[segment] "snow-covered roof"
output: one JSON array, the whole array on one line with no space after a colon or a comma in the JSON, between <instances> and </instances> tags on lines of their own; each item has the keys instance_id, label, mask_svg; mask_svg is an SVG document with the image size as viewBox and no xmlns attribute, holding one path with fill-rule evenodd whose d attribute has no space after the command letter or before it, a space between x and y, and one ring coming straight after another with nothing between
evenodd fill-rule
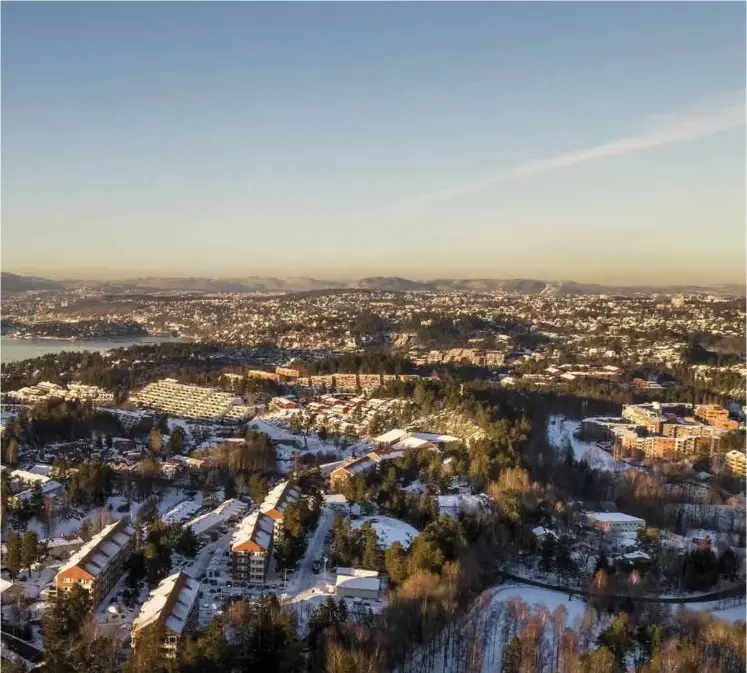
<instances>
[{"instance_id":1,"label":"snow-covered roof","mask_svg":"<svg viewBox=\"0 0 747 673\"><path fill-rule=\"evenodd\" d=\"M229 499L221 504L213 510L197 517L188 522L185 526L190 528L195 535L198 536L210 530L216 526L227 521L233 517L241 514L247 509L247 505L243 502L237 499Z\"/></svg>"},{"instance_id":2,"label":"snow-covered roof","mask_svg":"<svg viewBox=\"0 0 747 673\"><path fill-rule=\"evenodd\" d=\"M237 527L233 535L231 545L232 550L236 550L236 548L251 542L259 548L266 551L270 548L274 526L273 520L265 514L258 511L255 511L243 519Z\"/></svg>"},{"instance_id":3,"label":"snow-covered roof","mask_svg":"<svg viewBox=\"0 0 747 673\"><path fill-rule=\"evenodd\" d=\"M645 524L644 520L633 516L617 512L588 512L587 515L591 518L601 523L619 523L624 522Z\"/></svg>"},{"instance_id":4,"label":"snow-covered roof","mask_svg":"<svg viewBox=\"0 0 747 673\"><path fill-rule=\"evenodd\" d=\"M277 484L268 494L260 507L261 512L266 513L272 510L282 515L289 504L298 502L301 494L300 489L293 485L288 481L284 481Z\"/></svg>"},{"instance_id":5,"label":"snow-covered roof","mask_svg":"<svg viewBox=\"0 0 747 673\"><path fill-rule=\"evenodd\" d=\"M178 504L161 517L163 524L181 523L187 520L197 511L201 508L201 501L196 498L194 499L190 499Z\"/></svg>"},{"instance_id":6,"label":"snow-covered roof","mask_svg":"<svg viewBox=\"0 0 747 673\"><path fill-rule=\"evenodd\" d=\"M429 440L417 437L410 436L395 444L391 447L396 451L403 451L421 448L432 444L434 443Z\"/></svg>"},{"instance_id":7,"label":"snow-covered roof","mask_svg":"<svg viewBox=\"0 0 747 673\"><path fill-rule=\"evenodd\" d=\"M376 515L355 520L351 523L354 529L360 528L366 522L370 523L377 537L380 546L384 549L388 549L395 541L400 543L403 548L407 548L418 534L418 530L408 523L392 517Z\"/></svg>"},{"instance_id":8,"label":"snow-covered roof","mask_svg":"<svg viewBox=\"0 0 747 673\"><path fill-rule=\"evenodd\" d=\"M437 444L442 444L461 441L458 437L442 434L433 433L413 432L408 436Z\"/></svg>"},{"instance_id":9,"label":"snow-covered roof","mask_svg":"<svg viewBox=\"0 0 747 673\"><path fill-rule=\"evenodd\" d=\"M338 571L335 584L337 589L343 588L357 590L380 591L381 581L377 575L347 574L342 574Z\"/></svg>"},{"instance_id":10,"label":"snow-covered roof","mask_svg":"<svg viewBox=\"0 0 747 673\"><path fill-rule=\"evenodd\" d=\"M111 560L130 540L134 534L134 529L122 521L116 521L103 529L71 556L69 560L60 567L58 574L75 567L80 567L96 578L107 566Z\"/></svg>"},{"instance_id":11,"label":"snow-covered roof","mask_svg":"<svg viewBox=\"0 0 747 673\"><path fill-rule=\"evenodd\" d=\"M557 534L551 530L541 526L536 526L538 527L533 528L531 532L536 537L541 537L546 535L550 535L557 539Z\"/></svg>"},{"instance_id":12,"label":"snow-covered roof","mask_svg":"<svg viewBox=\"0 0 747 673\"><path fill-rule=\"evenodd\" d=\"M19 469L15 469L10 474L11 477L27 483L39 483L44 484L50 481L50 477L36 472Z\"/></svg>"},{"instance_id":13,"label":"snow-covered roof","mask_svg":"<svg viewBox=\"0 0 747 673\"><path fill-rule=\"evenodd\" d=\"M13 586L13 583L3 578L0 578L0 593L4 593L7 590Z\"/></svg>"},{"instance_id":14,"label":"snow-covered roof","mask_svg":"<svg viewBox=\"0 0 747 673\"><path fill-rule=\"evenodd\" d=\"M407 435L407 431L399 429L393 429L377 437L373 441L376 443L392 443L398 441L406 435Z\"/></svg>"},{"instance_id":15,"label":"snow-covered roof","mask_svg":"<svg viewBox=\"0 0 747 673\"><path fill-rule=\"evenodd\" d=\"M177 634L182 634L189 615L197 599L200 588L200 583L181 572L177 572L162 580L159 584L150 594L133 623L132 630L134 634L149 625L160 621L161 625Z\"/></svg>"}]
</instances>

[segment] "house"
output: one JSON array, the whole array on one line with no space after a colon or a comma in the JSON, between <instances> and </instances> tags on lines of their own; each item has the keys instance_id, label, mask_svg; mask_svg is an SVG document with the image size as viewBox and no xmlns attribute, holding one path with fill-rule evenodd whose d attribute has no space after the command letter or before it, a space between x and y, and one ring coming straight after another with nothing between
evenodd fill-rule
<instances>
[{"instance_id":1,"label":"house","mask_svg":"<svg viewBox=\"0 0 747 673\"><path fill-rule=\"evenodd\" d=\"M242 520L234 533L231 546L232 568L232 575L235 580L244 581L253 584L259 584L264 583L272 552L273 542L274 520L262 512L255 511Z\"/></svg>"},{"instance_id":2,"label":"house","mask_svg":"<svg viewBox=\"0 0 747 673\"><path fill-rule=\"evenodd\" d=\"M342 466L332 471L330 475L330 479L331 487L336 490L342 487L345 481L354 476L362 474L375 467L378 463L367 456L353 460Z\"/></svg>"},{"instance_id":3,"label":"house","mask_svg":"<svg viewBox=\"0 0 747 673\"><path fill-rule=\"evenodd\" d=\"M381 580L377 571L354 568L338 568L337 573L335 586L337 595L342 597L372 600L378 600L379 594L381 587Z\"/></svg>"},{"instance_id":4,"label":"house","mask_svg":"<svg viewBox=\"0 0 747 673\"><path fill-rule=\"evenodd\" d=\"M120 520L107 526L84 545L61 567L55 579L55 584L58 596L70 592L75 584L80 584L89 591L94 608L103 600L119 579L130 556L133 544L134 529L124 521Z\"/></svg>"},{"instance_id":5,"label":"house","mask_svg":"<svg viewBox=\"0 0 747 673\"><path fill-rule=\"evenodd\" d=\"M3 605L10 604L15 604L24 599L25 595L25 591L23 586L9 581L5 579L0 578L0 601Z\"/></svg>"},{"instance_id":6,"label":"house","mask_svg":"<svg viewBox=\"0 0 747 673\"><path fill-rule=\"evenodd\" d=\"M162 636L161 650L166 658L176 659L180 652L183 639L197 628L199 608L198 598L200 590L200 583L181 572L177 572L162 580L150 594L132 625L131 637L133 651L137 646L137 641L145 628L157 628Z\"/></svg>"}]
</instances>

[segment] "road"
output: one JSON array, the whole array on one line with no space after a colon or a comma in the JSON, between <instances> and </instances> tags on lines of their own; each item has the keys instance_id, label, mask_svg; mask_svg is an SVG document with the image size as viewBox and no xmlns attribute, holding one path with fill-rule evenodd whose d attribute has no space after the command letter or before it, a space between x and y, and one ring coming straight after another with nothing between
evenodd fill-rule
<instances>
[{"instance_id":1,"label":"road","mask_svg":"<svg viewBox=\"0 0 747 673\"><path fill-rule=\"evenodd\" d=\"M302 560L299 565L299 569L294 579L290 584L288 593L293 594L298 594L307 590L314 581L315 577L312 571L313 562L321 557L323 550L325 537L331 525L333 514L332 510L328 507L324 507L317 527L308 544L306 552Z\"/></svg>"},{"instance_id":2,"label":"road","mask_svg":"<svg viewBox=\"0 0 747 673\"><path fill-rule=\"evenodd\" d=\"M738 586L709 593L690 596L667 597L653 596L624 596L613 595L609 598L620 599L630 599L634 601L646 603L680 604L691 603L704 603L724 599L744 596L746 586L742 583ZM590 593L586 590L550 584L536 580L523 577L503 571L499 571L502 576L521 584L587 597Z\"/></svg>"},{"instance_id":3,"label":"road","mask_svg":"<svg viewBox=\"0 0 747 673\"><path fill-rule=\"evenodd\" d=\"M1 632L0 637L3 643L10 650L27 661L34 664L41 662L44 656L44 652L36 647L6 632Z\"/></svg>"}]
</instances>

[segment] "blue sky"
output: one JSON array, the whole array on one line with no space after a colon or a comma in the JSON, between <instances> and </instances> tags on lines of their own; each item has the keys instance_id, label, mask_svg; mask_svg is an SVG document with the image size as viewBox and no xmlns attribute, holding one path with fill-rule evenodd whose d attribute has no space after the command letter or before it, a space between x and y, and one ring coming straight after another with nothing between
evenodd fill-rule
<instances>
[{"instance_id":1,"label":"blue sky","mask_svg":"<svg viewBox=\"0 0 747 673\"><path fill-rule=\"evenodd\" d=\"M607 282L743 282L745 273L745 6L741 3L438 3L5 3L2 7L2 263L5 270L60 277L160 275L311 275L333 279L395 274L410 277L528 277Z\"/></svg>"}]
</instances>

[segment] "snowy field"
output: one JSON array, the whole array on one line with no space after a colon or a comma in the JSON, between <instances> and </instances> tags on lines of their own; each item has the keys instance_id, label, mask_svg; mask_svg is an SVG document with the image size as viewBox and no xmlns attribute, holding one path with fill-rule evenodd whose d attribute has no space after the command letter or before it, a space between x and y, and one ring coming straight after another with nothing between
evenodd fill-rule
<instances>
[{"instance_id":1,"label":"snowy field","mask_svg":"<svg viewBox=\"0 0 747 673\"><path fill-rule=\"evenodd\" d=\"M583 441L574 436L581 426L581 421L566 418L560 414L548 418L547 435L548 441L556 450L561 451L569 444L572 448L575 460L579 461L585 459L593 468L617 472L629 469L630 465L622 461L615 460L609 453L598 447L596 443Z\"/></svg>"},{"instance_id":2,"label":"snowy field","mask_svg":"<svg viewBox=\"0 0 747 673\"><path fill-rule=\"evenodd\" d=\"M717 601L706 603L696 603L684 604L685 609L695 612L699 612L703 611L708 612L715 617L722 619L729 622L734 622L738 621L747 622L747 605L744 603L733 605L734 599L726 599L728 600Z\"/></svg>"},{"instance_id":3,"label":"snowy field","mask_svg":"<svg viewBox=\"0 0 747 673\"><path fill-rule=\"evenodd\" d=\"M377 536L380 546L384 549L388 549L396 541L400 542L403 548L407 549L412 541L420 532L409 524L391 517L383 516L370 516L352 521L352 526L355 530L359 528L366 522L370 522Z\"/></svg>"}]
</instances>

